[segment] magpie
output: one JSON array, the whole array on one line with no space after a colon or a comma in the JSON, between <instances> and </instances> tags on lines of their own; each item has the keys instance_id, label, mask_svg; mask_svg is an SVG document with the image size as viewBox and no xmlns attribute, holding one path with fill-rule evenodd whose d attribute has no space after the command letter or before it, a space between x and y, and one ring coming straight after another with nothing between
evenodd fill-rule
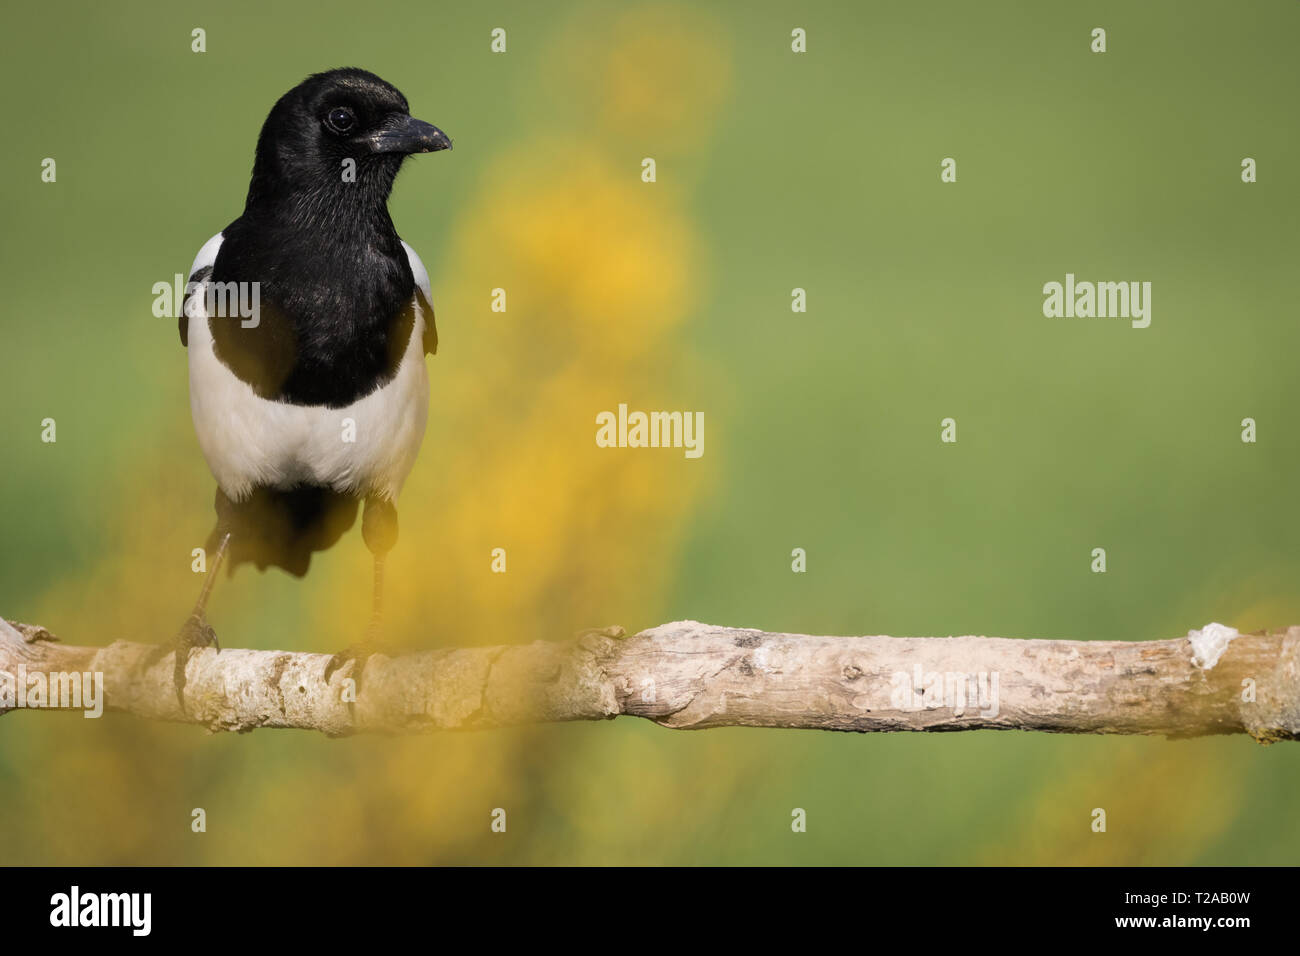
<instances>
[{"instance_id":1,"label":"magpie","mask_svg":"<svg viewBox=\"0 0 1300 956\"><path fill-rule=\"evenodd\" d=\"M367 654L377 646L385 557L398 539L395 500L416 458L426 426L428 385L425 356L436 352L437 338L428 272L415 251L398 237L386 205L394 181L407 155L451 149L451 139L438 127L411 117L407 99L393 85L363 69L343 68L312 75L277 100L260 131L244 213L202 246L194 261L178 326L188 354L190 406L199 445L214 478L216 523L207 543L211 559L195 606L175 639L175 693L184 710L185 667L194 649L219 645L206 617L208 599L224 561L230 575L243 562L305 576L313 553L329 548L353 525L362 502L362 536L374 559L372 616L363 641L332 657L324 680L350 659L358 686ZM254 310L227 308L234 298Z\"/></svg>"}]
</instances>

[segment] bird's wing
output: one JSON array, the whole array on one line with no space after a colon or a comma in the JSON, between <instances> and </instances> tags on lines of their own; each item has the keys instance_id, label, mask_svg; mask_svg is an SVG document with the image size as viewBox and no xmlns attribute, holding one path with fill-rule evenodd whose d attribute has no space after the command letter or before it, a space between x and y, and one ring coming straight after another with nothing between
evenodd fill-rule
<instances>
[{"instance_id":1,"label":"bird's wing","mask_svg":"<svg viewBox=\"0 0 1300 956\"><path fill-rule=\"evenodd\" d=\"M436 354L438 341L433 308L431 304L431 286L427 269L411 246L402 241L416 285L416 297L425 320L424 337L424 350L426 354Z\"/></svg>"},{"instance_id":2,"label":"bird's wing","mask_svg":"<svg viewBox=\"0 0 1300 956\"><path fill-rule=\"evenodd\" d=\"M206 242L198 252L191 268L188 283L202 284L210 275L223 239L223 233L218 233ZM197 293L198 289L186 293L178 319L178 329L182 346L188 346L188 313L187 306L192 295Z\"/></svg>"}]
</instances>

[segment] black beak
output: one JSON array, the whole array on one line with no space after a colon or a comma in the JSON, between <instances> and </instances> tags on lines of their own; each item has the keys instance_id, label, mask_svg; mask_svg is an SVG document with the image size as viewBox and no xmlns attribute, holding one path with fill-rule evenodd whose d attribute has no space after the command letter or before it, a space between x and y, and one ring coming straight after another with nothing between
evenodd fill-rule
<instances>
[{"instance_id":1,"label":"black beak","mask_svg":"<svg viewBox=\"0 0 1300 956\"><path fill-rule=\"evenodd\" d=\"M434 152L452 148L452 142L444 132L431 124L408 116L399 116L385 128L366 138L373 152L380 153L393 153L408 154Z\"/></svg>"}]
</instances>

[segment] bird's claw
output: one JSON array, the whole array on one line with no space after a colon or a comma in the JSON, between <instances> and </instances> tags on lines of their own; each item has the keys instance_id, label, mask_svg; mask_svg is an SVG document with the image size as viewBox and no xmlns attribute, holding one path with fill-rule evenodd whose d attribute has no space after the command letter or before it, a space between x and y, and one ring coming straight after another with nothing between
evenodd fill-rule
<instances>
[{"instance_id":1,"label":"bird's claw","mask_svg":"<svg viewBox=\"0 0 1300 956\"><path fill-rule=\"evenodd\" d=\"M333 674L349 662L354 662L351 674L356 693L360 694L363 674L369 658L376 653L388 654L390 650L380 641L376 628L372 625L367 631L361 642L350 646L333 655L327 664L324 673L324 681L328 684Z\"/></svg>"},{"instance_id":2,"label":"bird's claw","mask_svg":"<svg viewBox=\"0 0 1300 956\"><path fill-rule=\"evenodd\" d=\"M330 659L325 668L323 678L328 685L334 672L350 661L357 661L361 659L355 646L350 646L334 654Z\"/></svg>"},{"instance_id":3,"label":"bird's claw","mask_svg":"<svg viewBox=\"0 0 1300 956\"><path fill-rule=\"evenodd\" d=\"M154 664L168 653L174 653L173 683L178 703L183 711L185 710L184 691L187 682L186 668L193 651L213 647L220 653L220 646L214 630L199 612L190 615L171 641L158 645L147 657L143 663L146 669Z\"/></svg>"}]
</instances>

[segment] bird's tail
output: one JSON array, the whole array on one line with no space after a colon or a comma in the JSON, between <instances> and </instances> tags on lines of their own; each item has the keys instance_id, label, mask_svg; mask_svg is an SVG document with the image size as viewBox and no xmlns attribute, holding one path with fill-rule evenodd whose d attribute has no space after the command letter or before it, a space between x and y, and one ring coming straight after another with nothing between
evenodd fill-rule
<instances>
[{"instance_id":1,"label":"bird's tail","mask_svg":"<svg viewBox=\"0 0 1300 956\"><path fill-rule=\"evenodd\" d=\"M235 503L218 490L216 506L219 521L208 541L209 554L215 548L222 533L230 531L231 537L227 562L230 574L240 564L253 563L261 570L275 566L299 577L306 574L313 553L330 548L355 523L358 501L356 497L315 486L300 486L289 490L258 488L246 499Z\"/></svg>"}]
</instances>

